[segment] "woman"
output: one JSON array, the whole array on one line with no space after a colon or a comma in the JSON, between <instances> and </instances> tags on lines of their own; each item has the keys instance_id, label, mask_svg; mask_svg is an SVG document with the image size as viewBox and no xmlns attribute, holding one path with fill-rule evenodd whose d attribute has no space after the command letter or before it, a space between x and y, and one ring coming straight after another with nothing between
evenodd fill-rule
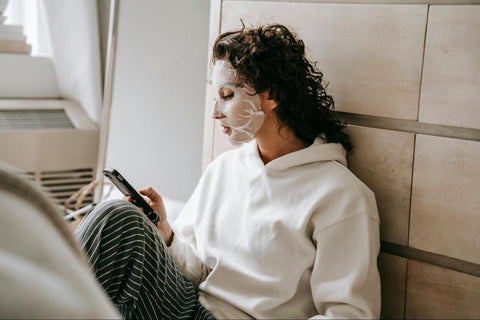
<instances>
[{"instance_id":1,"label":"woman","mask_svg":"<svg viewBox=\"0 0 480 320\"><path fill-rule=\"evenodd\" d=\"M172 228L167 220L161 197L151 187L140 191L162 218L155 228L131 205L125 202L105 203L84 219L77 233L89 256L99 281L124 315L128 317L153 316L207 318L306 318L314 316L332 318L378 318L380 311L380 284L376 261L379 250L379 218L373 193L346 168L346 154L352 147L343 125L334 118L332 98L326 94L322 84L322 76L305 57L304 44L281 24L224 33L218 37L213 48L214 68L211 81L215 94L213 115L221 124L224 132L233 144L244 144L239 148L223 153L209 165L190 199ZM130 243L137 243L145 249L137 249Z\"/></svg>"}]
</instances>

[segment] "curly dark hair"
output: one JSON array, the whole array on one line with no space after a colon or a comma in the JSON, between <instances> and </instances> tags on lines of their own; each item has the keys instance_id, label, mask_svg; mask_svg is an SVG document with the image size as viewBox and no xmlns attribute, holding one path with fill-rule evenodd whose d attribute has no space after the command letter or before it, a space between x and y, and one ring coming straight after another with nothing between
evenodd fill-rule
<instances>
[{"instance_id":1,"label":"curly dark hair","mask_svg":"<svg viewBox=\"0 0 480 320\"><path fill-rule=\"evenodd\" d=\"M347 151L352 151L352 145L349 137L343 130L347 125L336 119L334 111L334 102L332 97L326 94L325 89L322 85L323 73L318 70L305 58L305 44L283 25L275 24L256 28L246 28L245 26L240 30L224 33L219 36L214 43L212 60L214 62L221 59L228 60L236 71L237 83L246 84L260 93L270 90L270 99L274 99L278 104L274 110L281 123L291 128L297 137L307 145L311 145L316 137L321 137L328 142L341 143Z\"/></svg>"}]
</instances>

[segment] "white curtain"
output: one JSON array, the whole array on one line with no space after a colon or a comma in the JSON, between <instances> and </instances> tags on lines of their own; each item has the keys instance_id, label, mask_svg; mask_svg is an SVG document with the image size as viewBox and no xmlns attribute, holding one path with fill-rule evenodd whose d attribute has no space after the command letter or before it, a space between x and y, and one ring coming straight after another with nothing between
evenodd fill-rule
<instances>
[{"instance_id":1,"label":"white curtain","mask_svg":"<svg viewBox=\"0 0 480 320\"><path fill-rule=\"evenodd\" d=\"M52 59L56 73L59 89L62 97L73 99L80 103L95 122L99 123L101 115L102 97L100 42L97 7L96 0L69 1L61 0L40 0L40 9L44 12L48 36L49 35Z\"/></svg>"}]
</instances>

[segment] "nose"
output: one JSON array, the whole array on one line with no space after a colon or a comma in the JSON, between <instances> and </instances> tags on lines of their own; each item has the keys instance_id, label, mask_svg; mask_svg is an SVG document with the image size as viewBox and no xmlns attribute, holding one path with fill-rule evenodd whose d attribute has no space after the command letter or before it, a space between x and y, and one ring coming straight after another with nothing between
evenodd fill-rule
<instances>
[{"instance_id":1,"label":"nose","mask_svg":"<svg viewBox=\"0 0 480 320\"><path fill-rule=\"evenodd\" d=\"M218 101L216 97L215 96L214 100L212 112L212 118L216 119L220 119L225 118L225 115L218 110Z\"/></svg>"}]
</instances>

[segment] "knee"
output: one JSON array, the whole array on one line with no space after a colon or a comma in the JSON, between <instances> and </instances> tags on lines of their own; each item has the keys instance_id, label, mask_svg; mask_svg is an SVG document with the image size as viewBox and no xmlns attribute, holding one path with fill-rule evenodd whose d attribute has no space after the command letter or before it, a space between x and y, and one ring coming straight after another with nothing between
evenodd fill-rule
<instances>
[{"instance_id":1,"label":"knee","mask_svg":"<svg viewBox=\"0 0 480 320\"><path fill-rule=\"evenodd\" d=\"M140 211L137 207L130 202L120 199L114 199L112 200L104 201L98 204L92 211L105 211L112 212L118 210L129 210L136 209Z\"/></svg>"},{"instance_id":2,"label":"knee","mask_svg":"<svg viewBox=\"0 0 480 320\"><path fill-rule=\"evenodd\" d=\"M144 216L140 209L131 203L123 200L118 199L116 200L111 200L100 203L89 213L83 218L75 233L77 234L80 230L91 229L102 229L111 225L121 225L129 221L136 221L141 224Z\"/></svg>"},{"instance_id":3,"label":"knee","mask_svg":"<svg viewBox=\"0 0 480 320\"><path fill-rule=\"evenodd\" d=\"M110 209L114 209L120 207L124 207L127 205L129 205L135 207L132 203L121 199L114 199L110 200L104 201L98 204L95 208L97 211L99 208Z\"/></svg>"},{"instance_id":4,"label":"knee","mask_svg":"<svg viewBox=\"0 0 480 320\"><path fill-rule=\"evenodd\" d=\"M139 208L131 203L124 200L116 199L103 202L99 204L92 210L91 215L100 219L112 221L117 221L121 219L125 220L126 219L142 220L144 215Z\"/></svg>"}]
</instances>

